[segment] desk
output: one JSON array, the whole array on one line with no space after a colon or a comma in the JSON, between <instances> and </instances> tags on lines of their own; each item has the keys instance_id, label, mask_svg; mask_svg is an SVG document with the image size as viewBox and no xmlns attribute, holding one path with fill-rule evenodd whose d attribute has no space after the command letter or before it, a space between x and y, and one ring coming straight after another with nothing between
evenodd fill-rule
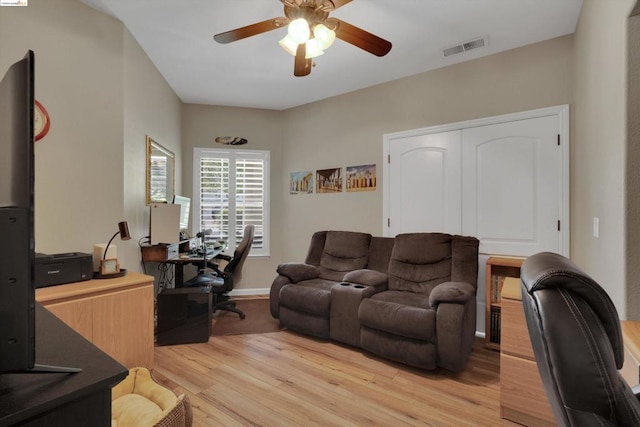
<instances>
[{"instance_id":1,"label":"desk","mask_svg":"<svg viewBox=\"0 0 640 427\"><path fill-rule=\"evenodd\" d=\"M184 265L202 265L203 259L203 255L190 256L186 253L173 253L170 251L167 252L158 250L158 246L142 246L141 248L143 261L148 261L171 264L174 266L174 286L177 288L181 287L184 282ZM207 261L211 260L222 253L226 249L227 245L225 244L213 249L211 253L207 254ZM162 254L165 254L163 258Z\"/></svg>"},{"instance_id":2,"label":"desk","mask_svg":"<svg viewBox=\"0 0 640 427\"><path fill-rule=\"evenodd\" d=\"M192 265L201 266L203 262L203 256L199 255L195 256L188 256L185 254L181 254L176 258L172 258L164 260L165 263L173 264L175 273L174 277L175 283L175 287L178 288L182 287L184 280L184 265ZM207 254L207 262L213 259L221 253L226 248L220 247L219 249L215 249L211 254Z\"/></svg>"},{"instance_id":3,"label":"desk","mask_svg":"<svg viewBox=\"0 0 640 427\"><path fill-rule=\"evenodd\" d=\"M36 304L36 363L81 368L81 372L72 374L52 373L6 373L0 375L0 426L7 426L26 423L30 426L111 426L111 387L126 377L128 372L126 368L86 340L39 304Z\"/></svg>"}]
</instances>

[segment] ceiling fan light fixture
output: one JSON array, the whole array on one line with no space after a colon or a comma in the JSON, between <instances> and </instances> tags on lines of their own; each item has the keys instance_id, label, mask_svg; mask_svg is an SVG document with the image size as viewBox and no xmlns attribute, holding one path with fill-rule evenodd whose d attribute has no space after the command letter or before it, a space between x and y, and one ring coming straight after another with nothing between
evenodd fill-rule
<instances>
[{"instance_id":1,"label":"ceiling fan light fixture","mask_svg":"<svg viewBox=\"0 0 640 427\"><path fill-rule=\"evenodd\" d=\"M319 45L322 50L325 50L331 46L335 40L336 36L335 32L323 24L317 24L313 30L314 37L318 42Z\"/></svg>"},{"instance_id":2,"label":"ceiling fan light fixture","mask_svg":"<svg viewBox=\"0 0 640 427\"><path fill-rule=\"evenodd\" d=\"M320 47L320 45L317 39L313 38L310 38L306 43L306 51L305 58L308 59L317 57L323 54L324 54L324 52Z\"/></svg>"},{"instance_id":3,"label":"ceiling fan light fixture","mask_svg":"<svg viewBox=\"0 0 640 427\"><path fill-rule=\"evenodd\" d=\"M308 23L304 18L299 18L290 22L288 29L288 35L298 44L306 43L310 36L311 35Z\"/></svg>"},{"instance_id":4,"label":"ceiling fan light fixture","mask_svg":"<svg viewBox=\"0 0 640 427\"><path fill-rule=\"evenodd\" d=\"M297 55L296 54L298 43L297 43L287 34L286 36L279 41L279 45L288 53L293 56Z\"/></svg>"}]
</instances>

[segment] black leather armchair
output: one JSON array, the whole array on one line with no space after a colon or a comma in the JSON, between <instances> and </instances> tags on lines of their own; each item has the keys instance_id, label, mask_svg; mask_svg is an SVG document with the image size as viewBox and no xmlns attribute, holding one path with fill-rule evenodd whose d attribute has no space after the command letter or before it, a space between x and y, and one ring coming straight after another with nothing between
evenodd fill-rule
<instances>
[{"instance_id":1,"label":"black leather armchair","mask_svg":"<svg viewBox=\"0 0 640 427\"><path fill-rule=\"evenodd\" d=\"M566 258L558 254L546 252L533 255L524 261L521 271L524 311L535 356L545 390L559 426L640 426L640 403L638 397L617 371L622 367L624 350L619 318L615 307L604 289Z\"/></svg>"}]
</instances>

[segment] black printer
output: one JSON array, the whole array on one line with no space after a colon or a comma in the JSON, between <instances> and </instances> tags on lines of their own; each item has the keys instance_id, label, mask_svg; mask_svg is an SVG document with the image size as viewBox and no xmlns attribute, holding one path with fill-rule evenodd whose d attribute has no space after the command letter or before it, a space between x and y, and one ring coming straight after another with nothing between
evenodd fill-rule
<instances>
[{"instance_id":1,"label":"black printer","mask_svg":"<svg viewBox=\"0 0 640 427\"><path fill-rule=\"evenodd\" d=\"M35 287L40 288L55 285L90 280L93 275L93 259L91 254L75 252L67 253L49 255L40 253L36 253L35 262Z\"/></svg>"}]
</instances>

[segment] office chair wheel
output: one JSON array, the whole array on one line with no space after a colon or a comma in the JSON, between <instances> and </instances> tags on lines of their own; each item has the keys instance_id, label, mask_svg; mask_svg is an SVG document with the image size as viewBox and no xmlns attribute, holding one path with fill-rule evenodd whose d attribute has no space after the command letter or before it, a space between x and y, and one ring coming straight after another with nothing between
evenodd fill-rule
<instances>
[{"instance_id":1,"label":"office chair wheel","mask_svg":"<svg viewBox=\"0 0 640 427\"><path fill-rule=\"evenodd\" d=\"M239 315L240 319L245 319L246 315L243 313L242 313Z\"/></svg>"}]
</instances>

